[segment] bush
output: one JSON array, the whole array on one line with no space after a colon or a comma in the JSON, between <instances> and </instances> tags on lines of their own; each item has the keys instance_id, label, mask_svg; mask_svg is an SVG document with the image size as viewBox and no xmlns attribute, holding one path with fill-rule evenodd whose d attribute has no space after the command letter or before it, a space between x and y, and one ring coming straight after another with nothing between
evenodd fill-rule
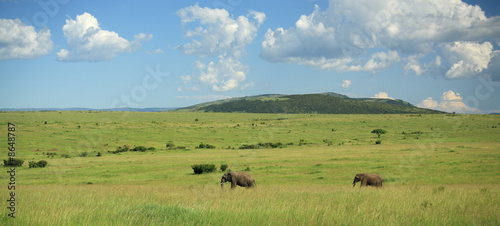
<instances>
[{"instance_id":1,"label":"bush","mask_svg":"<svg viewBox=\"0 0 500 226\"><path fill-rule=\"evenodd\" d=\"M123 152L127 152L129 150L129 146L127 145L122 146L124 147L118 146L120 147L117 147L115 151L107 151L110 153L115 154Z\"/></svg>"},{"instance_id":2,"label":"bush","mask_svg":"<svg viewBox=\"0 0 500 226\"><path fill-rule=\"evenodd\" d=\"M213 145L201 143L200 145L195 148L199 149L213 149L217 148Z\"/></svg>"},{"instance_id":3,"label":"bush","mask_svg":"<svg viewBox=\"0 0 500 226\"><path fill-rule=\"evenodd\" d=\"M24 161L25 160L20 159L10 158L8 160L4 160L4 166L6 167L10 166L8 167L17 167L15 166L21 167L23 165Z\"/></svg>"},{"instance_id":4,"label":"bush","mask_svg":"<svg viewBox=\"0 0 500 226\"><path fill-rule=\"evenodd\" d=\"M168 141L166 144L166 149L171 150L175 148L175 143L174 145L173 141Z\"/></svg>"},{"instance_id":5,"label":"bush","mask_svg":"<svg viewBox=\"0 0 500 226\"><path fill-rule=\"evenodd\" d=\"M47 166L48 162L44 160L40 160L39 162L31 161L29 163L29 168L42 168Z\"/></svg>"},{"instance_id":6,"label":"bush","mask_svg":"<svg viewBox=\"0 0 500 226\"><path fill-rule=\"evenodd\" d=\"M226 164L221 164L220 169L223 173L228 167L228 165Z\"/></svg>"},{"instance_id":7,"label":"bush","mask_svg":"<svg viewBox=\"0 0 500 226\"><path fill-rule=\"evenodd\" d=\"M216 170L216 168L214 164L200 164L196 165L193 165L191 166L194 171L195 174L210 173L215 172Z\"/></svg>"},{"instance_id":8,"label":"bush","mask_svg":"<svg viewBox=\"0 0 500 226\"><path fill-rule=\"evenodd\" d=\"M374 143L377 144L381 144L382 141L380 140L378 140Z\"/></svg>"},{"instance_id":9,"label":"bush","mask_svg":"<svg viewBox=\"0 0 500 226\"><path fill-rule=\"evenodd\" d=\"M147 148L143 146L138 146L134 148L129 151L133 151L146 152L147 150Z\"/></svg>"},{"instance_id":10,"label":"bush","mask_svg":"<svg viewBox=\"0 0 500 226\"><path fill-rule=\"evenodd\" d=\"M276 142L274 143L270 142L266 142L266 143L251 144L244 144L238 148L241 149L258 149L275 148L280 148L284 146L284 144L280 142Z\"/></svg>"}]
</instances>

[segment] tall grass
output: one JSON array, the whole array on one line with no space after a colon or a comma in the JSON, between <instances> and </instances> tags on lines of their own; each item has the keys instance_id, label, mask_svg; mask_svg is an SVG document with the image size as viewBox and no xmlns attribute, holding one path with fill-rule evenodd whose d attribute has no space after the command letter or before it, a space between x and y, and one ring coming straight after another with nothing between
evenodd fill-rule
<instances>
[{"instance_id":1,"label":"tall grass","mask_svg":"<svg viewBox=\"0 0 500 226\"><path fill-rule=\"evenodd\" d=\"M434 186L396 186L380 188L355 188L344 186L325 186L313 185L291 186L260 186L255 189L221 190L217 185L201 187L130 185L83 185L71 186L48 185L44 186L24 186L19 192L19 212L16 219L1 218L3 223L22 225L87 225L91 224L108 225L151 225L174 224L186 225L203 224L232 225L236 224L255 225L322 225L326 224L371 225L403 225L414 224L437 225L449 224L456 225L498 225L500 221L498 204L500 200L498 186L486 185L449 185L442 188ZM7 213L2 210L2 217Z\"/></svg>"}]
</instances>

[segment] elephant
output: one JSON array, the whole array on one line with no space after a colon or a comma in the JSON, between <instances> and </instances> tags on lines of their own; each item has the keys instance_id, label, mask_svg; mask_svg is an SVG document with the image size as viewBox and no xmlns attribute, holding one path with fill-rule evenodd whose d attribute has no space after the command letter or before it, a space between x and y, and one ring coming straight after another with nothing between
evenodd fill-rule
<instances>
[{"instance_id":1,"label":"elephant","mask_svg":"<svg viewBox=\"0 0 500 226\"><path fill-rule=\"evenodd\" d=\"M359 180L361 183L360 187L365 186L369 186L382 187L383 179L379 174L372 174L362 173L358 173L355 177L353 183L353 188Z\"/></svg>"},{"instance_id":2,"label":"elephant","mask_svg":"<svg viewBox=\"0 0 500 226\"><path fill-rule=\"evenodd\" d=\"M225 182L231 182L231 189L234 189L237 185L242 187L251 188L255 187L256 183L255 184L255 179L249 174L245 172L226 172L222 177L220 185L222 189L223 187Z\"/></svg>"}]
</instances>

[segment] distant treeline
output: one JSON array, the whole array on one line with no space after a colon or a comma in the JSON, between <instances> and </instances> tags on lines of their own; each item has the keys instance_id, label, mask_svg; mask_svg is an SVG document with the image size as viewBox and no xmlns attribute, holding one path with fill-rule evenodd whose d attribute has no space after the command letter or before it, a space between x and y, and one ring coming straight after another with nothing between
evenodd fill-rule
<instances>
[{"instance_id":1,"label":"distant treeline","mask_svg":"<svg viewBox=\"0 0 500 226\"><path fill-rule=\"evenodd\" d=\"M213 104L199 109L206 112L236 112L259 113L279 113L302 114L307 113L330 114L419 114L434 114L443 112L427 109L419 108L412 105L404 105L400 104L386 103L379 101L370 101L336 97L320 94L311 94L307 95L290 95L272 100L251 100L245 99L219 104Z\"/></svg>"}]
</instances>

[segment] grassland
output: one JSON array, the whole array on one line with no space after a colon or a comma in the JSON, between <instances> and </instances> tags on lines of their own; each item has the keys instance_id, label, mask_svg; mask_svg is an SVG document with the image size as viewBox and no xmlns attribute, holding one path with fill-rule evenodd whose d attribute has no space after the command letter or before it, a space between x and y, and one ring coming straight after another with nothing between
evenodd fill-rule
<instances>
[{"instance_id":1,"label":"grassland","mask_svg":"<svg viewBox=\"0 0 500 226\"><path fill-rule=\"evenodd\" d=\"M17 168L16 186L17 210L15 219L8 218L7 201L0 210L0 225L149 225L176 224L228 225L233 224L258 225L326 225L359 225L363 224L384 225L500 225L500 117L492 115L327 115L188 113L177 112L155 113L97 112L15 112L0 114L0 121L4 126L4 137L7 137L7 122L16 123L16 154L27 161L47 160L50 164L45 168L30 169L26 165ZM221 190L219 184L222 173L194 175L190 165L201 163L228 164L230 169L238 171L248 168L257 181L257 189L247 190L242 188ZM383 188L352 188L353 177L358 172L379 173L385 179ZM122 145L156 147L155 152L108 154ZM280 142L284 144L280 149L237 149L244 144L256 144L266 142ZM4 189L0 190L1 197L9 198L7 187L9 176L5 171L0 176ZM382 145L374 145L378 135L369 133L379 127L389 132L381 136ZM170 141L186 149L166 150L165 144ZM213 144L217 149L194 149L201 143ZM6 159L8 150L4 141L0 153L0 159ZM86 151L90 157L78 157ZM53 157L48 157L46 153L58 153Z\"/></svg>"}]
</instances>

